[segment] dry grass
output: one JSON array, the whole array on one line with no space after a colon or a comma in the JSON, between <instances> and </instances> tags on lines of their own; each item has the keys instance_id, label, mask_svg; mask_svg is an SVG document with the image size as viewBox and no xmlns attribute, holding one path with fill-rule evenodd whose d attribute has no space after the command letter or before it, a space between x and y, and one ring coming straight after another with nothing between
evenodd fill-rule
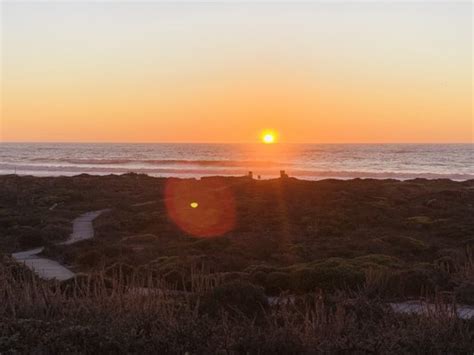
<instances>
[{"instance_id":1,"label":"dry grass","mask_svg":"<svg viewBox=\"0 0 474 355\"><path fill-rule=\"evenodd\" d=\"M434 313L423 316L394 315L382 302L366 297L378 282L376 275L371 275L366 289L354 295L342 294L328 301L322 294L309 295L275 307L261 307L261 312L246 313L221 307L209 314L202 306L222 281L199 269L195 270L189 292L175 291L154 275L143 273L122 274L119 268L112 277L105 277L105 272L94 276L86 276L64 284L42 282L27 271L5 261L0 268L0 296L0 353L16 352L53 353L220 353L224 354L243 353L307 353L344 351L348 352L407 353L445 353L472 352L474 348L474 324L440 313Z\"/></svg>"}]
</instances>

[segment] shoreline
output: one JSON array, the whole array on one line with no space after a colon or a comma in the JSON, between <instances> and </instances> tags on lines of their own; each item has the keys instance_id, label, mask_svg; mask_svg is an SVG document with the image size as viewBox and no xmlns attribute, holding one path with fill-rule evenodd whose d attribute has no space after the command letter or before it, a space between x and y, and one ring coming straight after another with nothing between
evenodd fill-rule
<instances>
[{"instance_id":1,"label":"shoreline","mask_svg":"<svg viewBox=\"0 0 474 355\"><path fill-rule=\"evenodd\" d=\"M129 175L142 175L153 178L162 178L167 179L171 178L184 179L194 179L199 180L203 178L238 178L247 177L248 171L238 174L216 174L212 173L206 174L198 174L188 171L180 169L176 170L177 174L170 173L168 174L161 174L157 173L147 174L146 172L134 171L122 171L118 173L104 172L100 173L80 172L79 171L60 174L54 174L45 172L44 174L31 174L5 173L0 170L0 178L3 177L13 176L33 178L71 178L83 176L96 177L102 177L113 176L117 177ZM409 181L418 180L435 181L442 180L456 182L465 182L474 181L474 176L462 174L454 174L457 178L452 178L453 174L449 175L425 174L411 174L405 178L397 177L398 173L379 173L378 177L369 175L351 176L349 172L347 176L334 176L330 174L316 177L312 175L315 178L305 178L305 176L294 176L288 171L290 178L301 181L315 181L336 180L341 181L364 180L372 180L383 181L387 180L398 181ZM262 179L258 179L258 175L254 174L253 179L265 181L280 179L277 173L270 175L261 175Z\"/></svg>"},{"instance_id":2,"label":"shoreline","mask_svg":"<svg viewBox=\"0 0 474 355\"><path fill-rule=\"evenodd\" d=\"M164 177L240 176L252 171L255 177L260 176L265 179L278 177L281 170L285 170L289 176L308 180L318 180L328 178L344 179L359 178L373 178L380 179L391 178L403 180L418 178L436 179L445 178L460 181L474 179L474 167L472 163L473 144L301 144L289 145L280 143L272 145L254 144L233 145L229 144L158 144L154 145L126 144L41 144L26 143L0 145L0 174L18 173L22 175L51 176L72 176L83 173L95 175L122 174L132 172Z\"/></svg>"}]
</instances>

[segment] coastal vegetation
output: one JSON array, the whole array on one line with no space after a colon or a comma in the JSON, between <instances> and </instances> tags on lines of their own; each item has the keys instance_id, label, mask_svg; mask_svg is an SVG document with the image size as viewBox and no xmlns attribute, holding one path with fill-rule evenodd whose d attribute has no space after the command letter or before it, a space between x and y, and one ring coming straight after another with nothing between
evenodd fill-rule
<instances>
[{"instance_id":1,"label":"coastal vegetation","mask_svg":"<svg viewBox=\"0 0 474 355\"><path fill-rule=\"evenodd\" d=\"M424 298L440 304L474 304L474 181L455 182L448 180L339 180L305 181L289 178L270 180L218 177L195 180L157 178L136 174L119 176L34 177L0 176L0 250L2 254L0 291L5 301L0 307L0 352L34 349L39 352L83 351L166 352L225 352L276 353L321 351L424 352L450 352L474 350L474 323L442 312L416 316L396 314L386 305L390 302ZM43 255L67 265L78 274L75 278L61 283L41 280L11 260L10 253L45 245ZM71 221L83 212L111 209L94 220L95 238L68 245L59 245L71 232ZM182 216L201 225L213 220L231 226L224 233L210 236L182 221ZM169 193L168 183L184 184L179 199ZM181 203L190 209L170 214L170 209ZM188 207L197 197L199 207Z\"/></svg>"},{"instance_id":2,"label":"coastal vegetation","mask_svg":"<svg viewBox=\"0 0 474 355\"><path fill-rule=\"evenodd\" d=\"M118 271L107 276L103 272L83 276L64 282L43 282L4 256L0 268L0 293L3 301L0 305L0 352L5 353L191 353L245 353L278 354L328 352L387 353L465 353L474 350L474 322L453 316L451 306L446 307L442 300L435 300L436 311L415 315L395 313L382 299L373 297L371 283L367 283L357 292L340 291L335 294L312 293L291 298L281 297L278 303L271 304L261 288L245 281L224 281L212 274L199 272L193 274L193 283L186 292L174 289L172 285L144 273L133 273L126 276Z\"/></svg>"}]
</instances>

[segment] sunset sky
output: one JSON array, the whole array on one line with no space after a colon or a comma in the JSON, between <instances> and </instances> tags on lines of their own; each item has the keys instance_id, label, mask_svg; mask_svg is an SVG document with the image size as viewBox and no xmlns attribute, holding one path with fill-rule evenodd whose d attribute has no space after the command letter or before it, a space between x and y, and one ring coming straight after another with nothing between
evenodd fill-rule
<instances>
[{"instance_id":1,"label":"sunset sky","mask_svg":"<svg viewBox=\"0 0 474 355\"><path fill-rule=\"evenodd\" d=\"M275 130L282 142L326 143L331 142L471 142L473 137L472 90L472 7L471 2L413 3L336 2L300 3L250 3L68 2L10 2L1 3L2 15L1 72L2 92L0 138L5 141L166 142L253 142L267 129Z\"/></svg>"}]
</instances>

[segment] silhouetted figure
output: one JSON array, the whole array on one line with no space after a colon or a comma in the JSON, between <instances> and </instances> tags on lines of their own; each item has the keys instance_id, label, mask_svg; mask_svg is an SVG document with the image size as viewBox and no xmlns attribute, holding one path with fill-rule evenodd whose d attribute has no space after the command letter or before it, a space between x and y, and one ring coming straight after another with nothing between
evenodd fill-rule
<instances>
[{"instance_id":1,"label":"silhouetted figure","mask_svg":"<svg viewBox=\"0 0 474 355\"><path fill-rule=\"evenodd\" d=\"M288 178L288 176L285 172L285 170L280 170L280 178L284 179L287 178Z\"/></svg>"}]
</instances>

